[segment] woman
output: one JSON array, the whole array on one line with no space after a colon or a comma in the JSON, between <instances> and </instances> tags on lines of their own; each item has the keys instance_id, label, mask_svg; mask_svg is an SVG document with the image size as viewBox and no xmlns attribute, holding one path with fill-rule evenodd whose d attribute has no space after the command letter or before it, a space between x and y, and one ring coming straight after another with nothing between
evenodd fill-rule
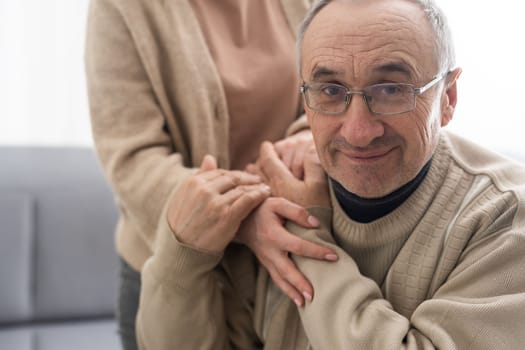
<instances>
[{"instance_id":1,"label":"woman","mask_svg":"<svg viewBox=\"0 0 525 350\"><path fill-rule=\"evenodd\" d=\"M165 221L170 204L176 202L176 194L196 172L207 153L214 158L205 169L235 176L239 175L246 165L256 160L260 144L266 140L273 142L283 161L300 178L303 153L311 144L311 136L301 112L294 52L295 30L308 7L303 0L270 0L266 1L234 0L211 1L203 0L166 1L156 0L92 0L90 4L86 46L86 67L93 136L102 165L116 195L121 214L117 229L117 249L122 261L121 282L118 311L121 336L125 349L136 349L134 326L140 288L140 272L146 260L154 253L161 221ZM277 277L277 284L299 303L312 292L309 283L297 270L287 280ZM290 266L285 254L279 254L294 237L285 236L278 247L250 246L259 257L269 256L273 250L282 267L268 267L273 278ZM322 258L332 251L319 246L310 246L307 256ZM238 241L254 242L243 235Z\"/></svg>"}]
</instances>

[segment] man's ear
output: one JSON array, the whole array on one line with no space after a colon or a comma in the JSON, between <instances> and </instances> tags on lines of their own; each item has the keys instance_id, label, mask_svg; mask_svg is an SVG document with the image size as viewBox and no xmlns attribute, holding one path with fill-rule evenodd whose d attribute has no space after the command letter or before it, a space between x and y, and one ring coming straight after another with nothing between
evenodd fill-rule
<instances>
[{"instance_id":1,"label":"man's ear","mask_svg":"<svg viewBox=\"0 0 525 350\"><path fill-rule=\"evenodd\" d=\"M442 97L442 101L441 126L444 127L452 120L456 105L457 101L457 80L462 72L460 68L456 68L448 74L445 83L445 92Z\"/></svg>"}]
</instances>

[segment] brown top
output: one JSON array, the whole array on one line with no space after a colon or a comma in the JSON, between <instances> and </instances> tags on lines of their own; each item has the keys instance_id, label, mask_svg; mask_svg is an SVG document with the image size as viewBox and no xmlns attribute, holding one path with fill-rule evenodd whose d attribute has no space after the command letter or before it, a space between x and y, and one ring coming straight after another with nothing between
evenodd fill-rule
<instances>
[{"instance_id":1,"label":"brown top","mask_svg":"<svg viewBox=\"0 0 525 350\"><path fill-rule=\"evenodd\" d=\"M230 129L229 146L232 169L240 169L257 157L259 145L265 140L276 141L284 136L283 132L296 117L299 103L299 78L295 66L294 36L286 20L280 1L226 0L217 1L201 0L192 0L192 4L201 27L211 55L215 63L224 88L230 117Z\"/></svg>"},{"instance_id":2,"label":"brown top","mask_svg":"<svg viewBox=\"0 0 525 350\"><path fill-rule=\"evenodd\" d=\"M138 271L156 248L160 221L166 217L161 214L181 183L195 171L206 154L212 154L217 159L219 167L226 169L232 168L229 146L230 123L237 125L235 120L230 122L229 110L222 82L190 0L167 1L163 0L90 0L85 54L92 132L101 164L116 196L121 215L117 229L116 245L119 255ZM289 27L282 32L293 34L307 10L307 3L302 0L279 0ZM307 127L306 118L300 117L298 111L288 116L287 123L298 117L290 126L266 124L284 135L286 131L289 135ZM289 101L291 108L296 109L295 103ZM285 71L294 72L294 66ZM298 94L295 88L290 90Z\"/></svg>"}]
</instances>

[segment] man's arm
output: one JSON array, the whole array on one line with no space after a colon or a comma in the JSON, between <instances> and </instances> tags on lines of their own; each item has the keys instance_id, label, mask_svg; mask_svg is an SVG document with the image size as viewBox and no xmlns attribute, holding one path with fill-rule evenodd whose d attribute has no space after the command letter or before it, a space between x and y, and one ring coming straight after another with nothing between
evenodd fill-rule
<instances>
[{"instance_id":1,"label":"man's arm","mask_svg":"<svg viewBox=\"0 0 525 350\"><path fill-rule=\"evenodd\" d=\"M339 257L338 262L328 263L292 255L294 262L312 283L315 291L312 302L299 309L302 322L309 340L315 349L509 349L520 348L525 339L522 326L525 321L525 279L523 275L525 240L522 233L497 231L476 240L472 239L455 264L454 269L438 289L418 306L409 318L396 311L383 294L376 282L362 275L352 257L335 242L331 230L332 210L318 201L322 194L312 195L317 187L312 185L321 174L315 175L315 166L305 167L305 180L302 184L278 163L278 158L271 148L266 148L262 166L273 189L281 190L284 197L309 208L310 213L321 221L318 229L306 229L288 221L287 228L301 238L326 246L334 250ZM287 186L278 185L286 182Z\"/></svg>"},{"instance_id":2,"label":"man's arm","mask_svg":"<svg viewBox=\"0 0 525 350\"><path fill-rule=\"evenodd\" d=\"M525 318L524 308L525 304L525 283L520 266L525 266L525 243L522 236L511 232L479 242L469 248L447 280L430 298L419 305L409 319L396 312L387 300L385 300L378 285L361 274L353 259L335 244L329 229L330 211L313 207L310 212L323 220L322 230L309 230L290 224L289 229L302 237L331 246L339 255L339 261L329 265L317 261L296 256L292 257L297 265L311 281L316 291L313 301L299 310L307 335L314 348L325 349L361 348L366 349L509 349L520 348L525 340L522 328Z\"/></svg>"},{"instance_id":3,"label":"man's arm","mask_svg":"<svg viewBox=\"0 0 525 350\"><path fill-rule=\"evenodd\" d=\"M268 199L254 212L245 220L237 237L238 241L248 246L267 270L275 284L290 298L298 305L302 306L305 300L311 300L314 291L311 284L290 259L291 254L327 261L337 261L337 256L334 251L322 245L316 244L292 234L285 229L284 223L288 220L308 228L314 228L319 224L317 219L301 206L291 202L282 196L281 187L294 193L297 183L301 184L304 177L304 166L318 160L311 138L311 132L307 129L273 145L268 142L261 144L261 157L256 164L250 164L247 168L249 172L258 174L264 178L268 183L277 185L272 193L273 197ZM329 206L326 177L322 169L319 173L314 170L306 180L306 187L311 187L315 203L322 203ZM273 156L271 165L290 177L287 182L285 177L276 180L267 176L263 171L266 154L270 151Z\"/></svg>"}]
</instances>

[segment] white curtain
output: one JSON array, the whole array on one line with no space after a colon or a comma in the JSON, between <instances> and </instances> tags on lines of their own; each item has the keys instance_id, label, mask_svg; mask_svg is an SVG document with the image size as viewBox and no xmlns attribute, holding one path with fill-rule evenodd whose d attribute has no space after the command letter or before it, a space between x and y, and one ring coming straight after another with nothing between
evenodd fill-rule
<instances>
[{"instance_id":1,"label":"white curtain","mask_svg":"<svg viewBox=\"0 0 525 350\"><path fill-rule=\"evenodd\" d=\"M0 0L0 144L91 145L91 140L83 64L84 31L88 0ZM525 109L522 105L525 100L525 41L522 36L525 31L525 20L522 15L525 5L515 0L477 1L437 0L448 15L452 27L457 49L458 65L464 69L459 82L459 101L455 117L448 128L486 145L508 153L516 153L524 149Z\"/></svg>"}]
</instances>

